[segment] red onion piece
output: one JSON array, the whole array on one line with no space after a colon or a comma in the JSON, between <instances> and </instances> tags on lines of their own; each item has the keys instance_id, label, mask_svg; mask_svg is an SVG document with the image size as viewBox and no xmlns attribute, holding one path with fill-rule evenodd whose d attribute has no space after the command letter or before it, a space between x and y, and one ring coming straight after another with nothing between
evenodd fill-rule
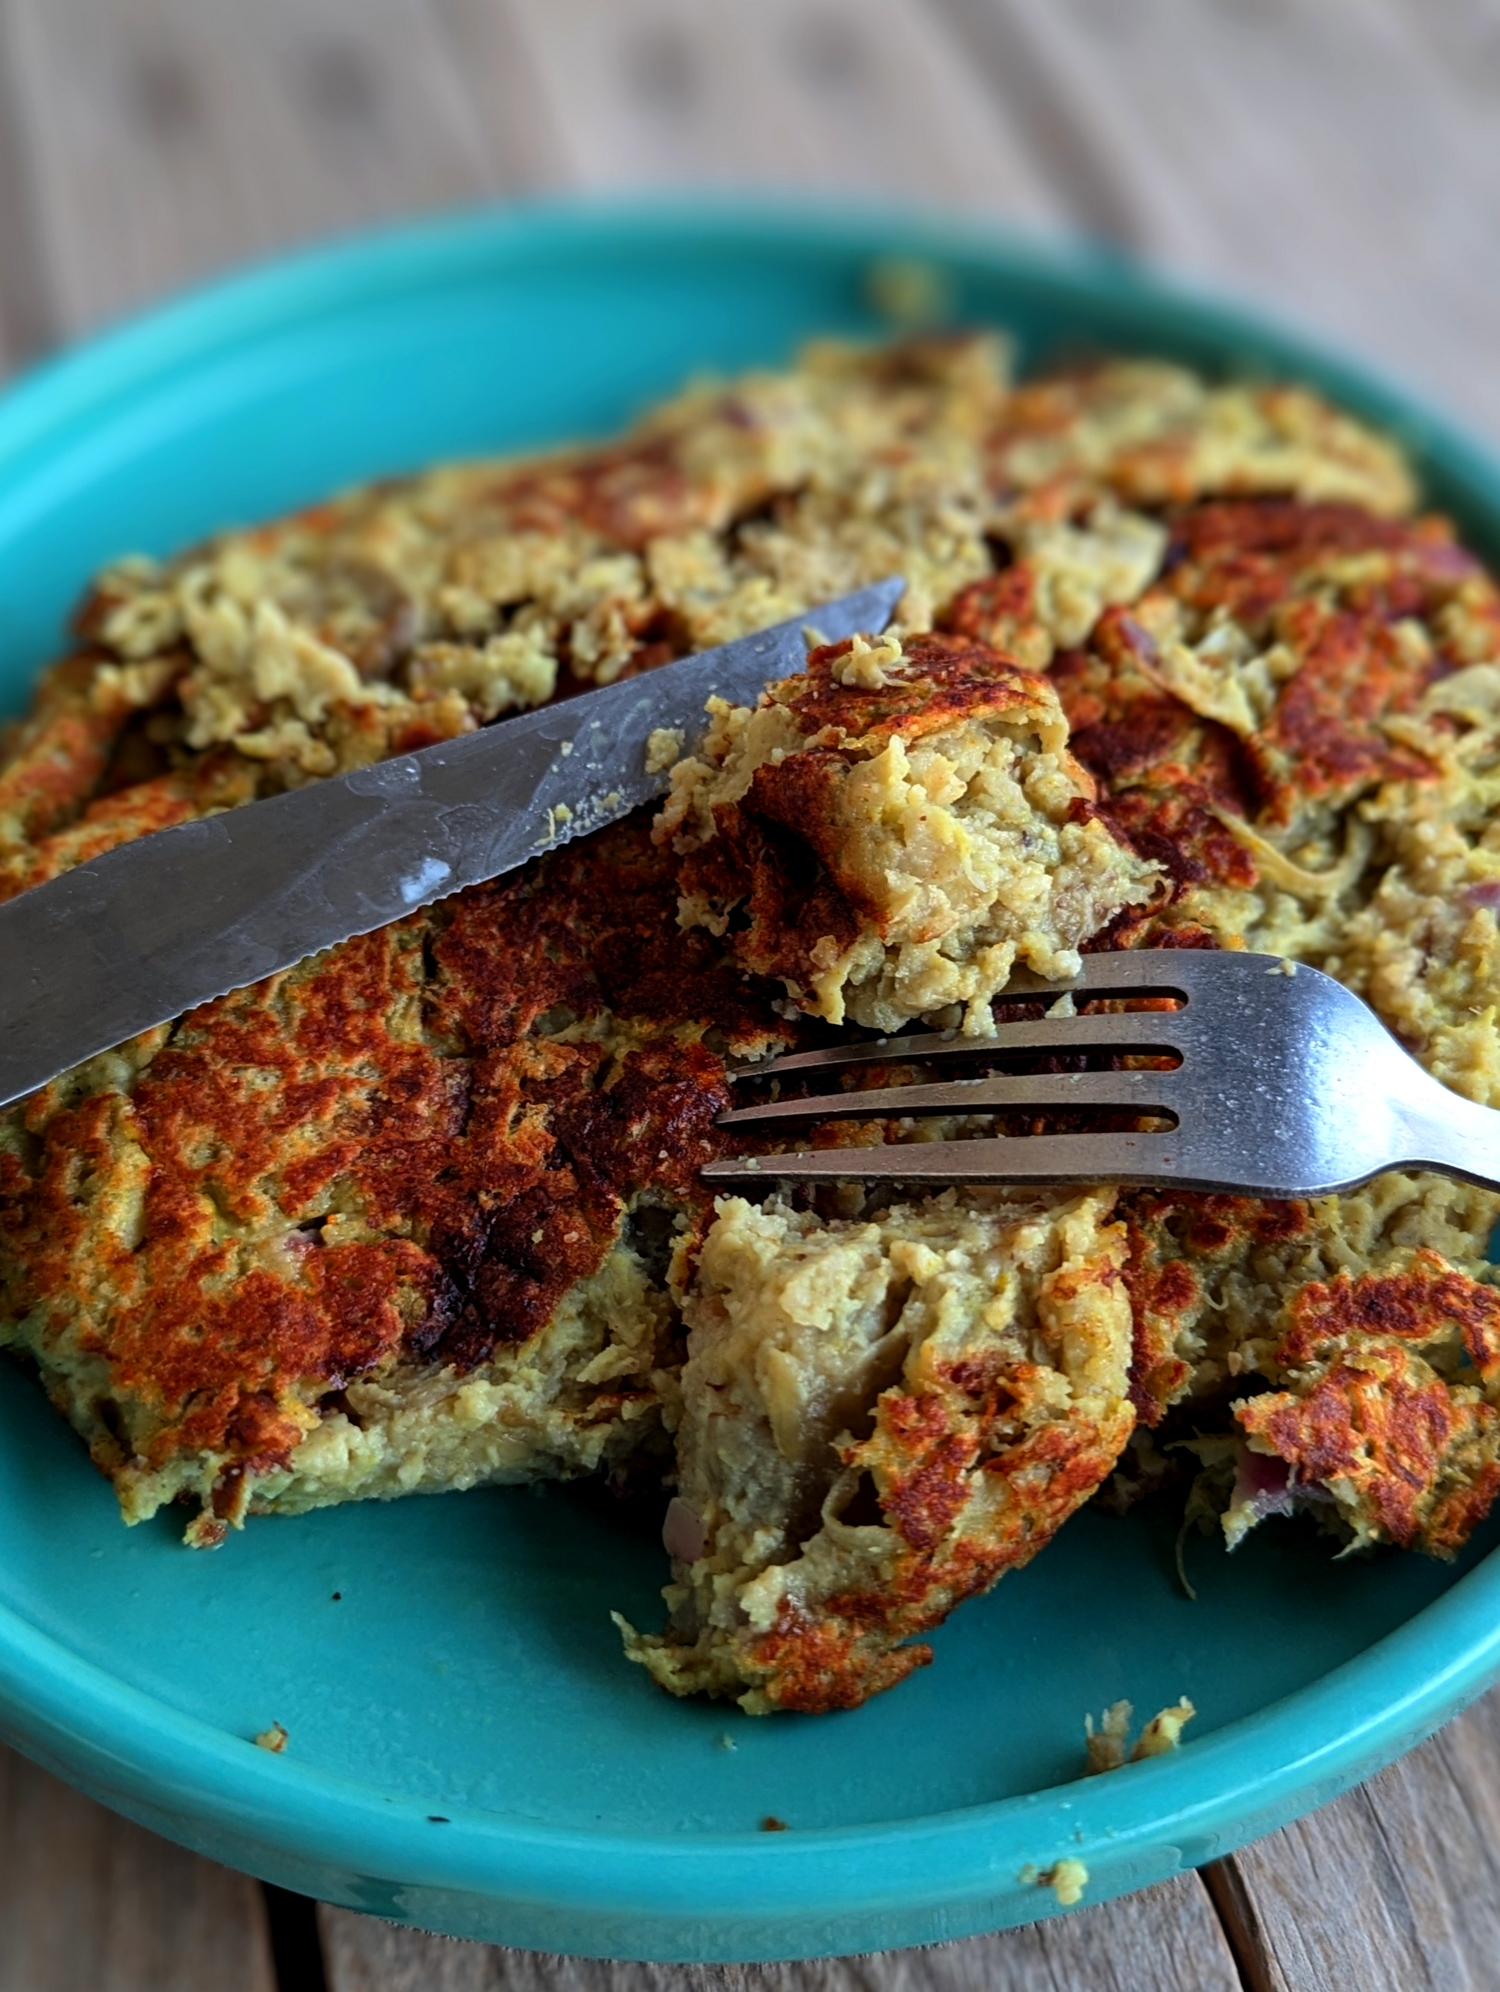
<instances>
[{"instance_id":1,"label":"red onion piece","mask_svg":"<svg viewBox=\"0 0 1500 1992\"><path fill-rule=\"evenodd\" d=\"M663 1547L674 1560L689 1563L699 1560L705 1552L708 1540L706 1527L702 1519L693 1508L679 1497L674 1496L669 1503L662 1532Z\"/></svg>"},{"instance_id":2,"label":"red onion piece","mask_svg":"<svg viewBox=\"0 0 1500 1992\"><path fill-rule=\"evenodd\" d=\"M1251 1507L1257 1522L1270 1515L1290 1515L1293 1511L1294 1503L1289 1464L1279 1457L1262 1454L1242 1445L1239 1450L1230 1508Z\"/></svg>"},{"instance_id":3,"label":"red onion piece","mask_svg":"<svg viewBox=\"0 0 1500 1992\"><path fill-rule=\"evenodd\" d=\"M1257 1452L1242 1443L1238 1452L1235 1477L1228 1507L1232 1510L1249 1507L1251 1519L1243 1525L1247 1528L1269 1516L1294 1514L1300 1505L1328 1503L1335 1498L1328 1489L1318 1482L1299 1479L1293 1467L1282 1458Z\"/></svg>"}]
</instances>

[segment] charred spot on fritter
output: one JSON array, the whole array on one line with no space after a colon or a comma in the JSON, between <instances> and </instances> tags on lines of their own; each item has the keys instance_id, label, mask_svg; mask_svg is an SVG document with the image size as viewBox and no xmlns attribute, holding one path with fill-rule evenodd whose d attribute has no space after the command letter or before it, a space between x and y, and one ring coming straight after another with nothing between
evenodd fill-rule
<instances>
[{"instance_id":1,"label":"charred spot on fritter","mask_svg":"<svg viewBox=\"0 0 1500 1992\"><path fill-rule=\"evenodd\" d=\"M956 596L943 615L943 627L955 635L978 641L1029 669L1044 669L1052 659L1054 647L1051 635L1041 623L1037 611L1037 578L1029 566L1016 563L972 583Z\"/></svg>"},{"instance_id":2,"label":"charred spot on fritter","mask_svg":"<svg viewBox=\"0 0 1500 1992\"><path fill-rule=\"evenodd\" d=\"M25 1114L36 1151L24 1171L7 1156L6 1192L16 1215L20 1333L84 1431L94 1431L92 1403L106 1393L127 1431L96 1438L129 1516L189 1493L230 1523L247 1511L469 1481L594 1470L658 1434L677 1328L660 1257L649 1268L626 1237L628 1213L645 1197L692 1227L709 1208L696 1170L731 1145L713 1122L729 1101L724 1055L702 1037L750 1051L786 1039L786 1026L714 957L709 939L677 936L672 868L640 819L191 1013L180 1025L37 1094Z\"/></svg>"}]
</instances>

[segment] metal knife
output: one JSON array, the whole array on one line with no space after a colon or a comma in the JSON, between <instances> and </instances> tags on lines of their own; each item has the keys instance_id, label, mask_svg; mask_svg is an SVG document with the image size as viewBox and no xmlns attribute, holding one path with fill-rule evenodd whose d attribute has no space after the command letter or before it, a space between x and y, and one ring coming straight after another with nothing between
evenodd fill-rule
<instances>
[{"instance_id":1,"label":"metal knife","mask_svg":"<svg viewBox=\"0 0 1500 1992\"><path fill-rule=\"evenodd\" d=\"M27 1095L81 1060L357 934L374 930L438 898L510 870L557 844L610 823L666 790L670 775L646 772L646 740L656 728L678 729L688 750L703 734L709 695L751 705L767 684L802 668L809 624L824 641L885 628L905 585L894 577L716 649L443 743L126 844L0 906L0 1107Z\"/></svg>"}]
</instances>

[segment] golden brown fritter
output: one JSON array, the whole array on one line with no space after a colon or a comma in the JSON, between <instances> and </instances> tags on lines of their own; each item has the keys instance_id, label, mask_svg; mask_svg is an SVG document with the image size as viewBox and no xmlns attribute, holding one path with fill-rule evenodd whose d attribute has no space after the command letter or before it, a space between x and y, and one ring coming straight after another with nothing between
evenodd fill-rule
<instances>
[{"instance_id":1,"label":"golden brown fritter","mask_svg":"<svg viewBox=\"0 0 1500 1992\"><path fill-rule=\"evenodd\" d=\"M1073 751L1101 782L1101 809L1177 882L1169 926L1202 925L1222 942L1312 958L1336 954L1345 922L1376 887L1395 855L1370 825L1385 818L1396 793L1431 818L1453 814L1455 780L1442 781L1463 729L1451 716L1456 690L1448 680L1464 648L1500 647L1500 600L1492 584L1439 520L1380 520L1349 507L1256 502L1206 504L1176 518L1163 574L1130 608L1106 611L1083 648L1059 660L1052 675L1071 723ZM1140 941L1140 926L1127 920L1116 929L1115 942Z\"/></svg>"},{"instance_id":2,"label":"golden brown fritter","mask_svg":"<svg viewBox=\"0 0 1500 1992\"><path fill-rule=\"evenodd\" d=\"M1500 1480L1500 1378L1489 1343L1500 1330L1500 1299L1485 1252L1498 1201L1489 1193L1437 1176L1391 1174L1350 1195L1294 1203L1142 1191L1123 1198L1134 1343L1130 1394L1145 1434L1186 1436L1205 1468L1193 1508L1219 1516L1231 1548L1266 1516L1308 1511L1352 1547L1385 1542L1451 1555L1489 1508Z\"/></svg>"},{"instance_id":3,"label":"golden brown fritter","mask_svg":"<svg viewBox=\"0 0 1500 1992\"><path fill-rule=\"evenodd\" d=\"M1500 1485L1500 1293L1463 1276L1429 1248L1418 1248L1380 1272L1307 1283L1283 1303L1267 1371L1277 1387L1235 1405L1235 1417L1253 1452L1284 1467L1289 1486L1320 1490L1330 1497L1355 1546L1381 1541L1450 1556L1487 1512ZM1232 1540L1237 1519L1232 1501L1225 1526Z\"/></svg>"},{"instance_id":4,"label":"golden brown fritter","mask_svg":"<svg viewBox=\"0 0 1500 1992\"><path fill-rule=\"evenodd\" d=\"M620 676L798 614L861 584L904 573L908 625L927 627L935 604L990 567L982 442L1004 399L1006 375L996 342L972 337L869 352L836 345L810 350L794 369L696 389L657 410L625 439L523 461L455 465L363 487L275 522L220 536L169 561L122 560L99 576L77 619L85 650L49 675L39 713L12 743L0 787L0 858L69 821L85 800L230 748L263 794L461 733L515 708Z\"/></svg>"},{"instance_id":5,"label":"golden brown fritter","mask_svg":"<svg viewBox=\"0 0 1500 1992\"><path fill-rule=\"evenodd\" d=\"M991 483L1025 518L1075 521L1106 492L1116 501L1152 514L1217 496L1278 496L1309 503L1346 502L1382 517L1408 513L1416 499L1409 471L1394 446L1307 389L1283 383L1209 383L1185 368L1154 360L1115 359L1020 383L1009 396L988 441Z\"/></svg>"},{"instance_id":6,"label":"golden brown fritter","mask_svg":"<svg viewBox=\"0 0 1500 1992\"><path fill-rule=\"evenodd\" d=\"M1125 910L1108 935L1108 945L1248 945L1317 964L1356 988L1438 1077L1475 1097L1500 1103L1500 933L1500 827L1500 596L1442 520L1385 518L1351 505L1264 499L1211 501L1171 514L1164 570L1134 604L1105 610L1082 647L1056 659L1051 675L1072 723L1072 749L1099 781L1099 812L1172 880L1169 903ZM1223 1433L1241 1467L1249 1412L1232 1399L1231 1379L1274 1380L1327 1408L1339 1384L1308 1369L1282 1374L1268 1353L1270 1324L1307 1281L1393 1277L1395 1242L1370 1218L1372 1203L1390 1211L1402 1251L1433 1247L1465 1281L1489 1279L1485 1247L1500 1207L1491 1195L1452 1184L1393 1177L1354 1197L1281 1207L1242 1199L1136 1196L1124 1200L1133 1235L1137 1403L1151 1426L1176 1405L1173 1428ZM1299 1504L1323 1500L1357 1540L1403 1540L1440 1552L1454 1547L1491 1497L1453 1508L1467 1523L1392 1533L1375 1485L1338 1475L1339 1494L1315 1479L1309 1455L1294 1467ZM1500 1446L1482 1417L1455 1473L1488 1488L1488 1460ZM1230 1541L1282 1497L1273 1486L1255 1503L1242 1480L1225 1513ZM954 605L955 620L976 623L973 596ZM1393 1393L1409 1359L1388 1368Z\"/></svg>"},{"instance_id":7,"label":"golden brown fritter","mask_svg":"<svg viewBox=\"0 0 1500 1992\"><path fill-rule=\"evenodd\" d=\"M808 1034L786 1003L883 1027L960 1004L974 1028L1014 959L1058 971L1078 946L1252 945L1317 963L1356 987L1444 1082L1500 1104L1500 595L1440 520L1414 518L1411 480L1392 446L1298 388L1208 385L1178 367L1115 361L1012 388L994 341L965 336L874 350L816 347L790 369L691 390L618 441L521 463L445 466L99 578L79 618L80 644L0 743L0 895L25 889L129 837L481 725L512 708L651 666L899 571L909 584L890 638L833 646L755 715L726 715L667 818L675 852L637 820L214 1004L69 1074L0 1120L0 1335L31 1355L135 1518L178 1495L202 1507L191 1538L210 1543L248 1511L500 1479L632 1469L680 1471L671 1629L631 1648L665 1682L785 1708L849 1705L922 1661L910 1640L1041 1544L1112 1467L1134 1420L1158 1441L1198 1429L1232 1541L1263 1514L1310 1506L1350 1539L1452 1551L1494 1495L1497 1458L1485 1242L1500 1201L1438 1179L1395 1177L1311 1206L1138 1193L1014 1204L974 1190L868 1213L852 1190L714 1213L695 1172L724 1146L725 1058ZM765 1367L779 1349L784 1376L840 1385L797 1425ZM799 1265L821 1267L837 1332L791 1298ZM878 1140L911 1128L842 1124L808 1140Z\"/></svg>"}]
</instances>

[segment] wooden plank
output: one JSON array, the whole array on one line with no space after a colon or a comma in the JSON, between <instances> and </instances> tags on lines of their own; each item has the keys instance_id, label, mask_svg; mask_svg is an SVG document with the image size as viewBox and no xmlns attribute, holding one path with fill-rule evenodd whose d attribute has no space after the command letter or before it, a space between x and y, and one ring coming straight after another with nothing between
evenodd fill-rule
<instances>
[{"instance_id":1,"label":"wooden plank","mask_svg":"<svg viewBox=\"0 0 1500 1992\"><path fill-rule=\"evenodd\" d=\"M213 1992L276 1992L261 1891L257 1883L187 1852L111 1814L8 1750L0 1748L0 1992Z\"/></svg>"},{"instance_id":2,"label":"wooden plank","mask_svg":"<svg viewBox=\"0 0 1500 1992\"><path fill-rule=\"evenodd\" d=\"M1356 1791L1207 1871L1205 1876L1253 1992L1493 1992L1500 1972L1500 1691L1496 1691L1425 1745Z\"/></svg>"},{"instance_id":3,"label":"wooden plank","mask_svg":"<svg viewBox=\"0 0 1500 1992\"><path fill-rule=\"evenodd\" d=\"M1007 212L1019 220L1060 222L1064 215L1047 175L1001 119L958 48L934 29L919 0L828 0L814 9L801 0L758 0L755 8L701 4L701 0L617 0L605 10L593 0L509 0L515 30L566 152L568 183L584 187L752 185L888 197Z\"/></svg>"},{"instance_id":4,"label":"wooden plank","mask_svg":"<svg viewBox=\"0 0 1500 1992\"><path fill-rule=\"evenodd\" d=\"M1397 369L1469 420L1500 436L1500 380L1490 358L1500 340L1500 288L1488 279L1500 213L1500 151L1492 142L1500 95L1500 56L1465 64L1454 20L1480 21L1479 4L1414 8L1394 0L1286 0L1275 6L1232 0L928 0L1017 118L1038 93L1051 126L1066 135L1050 149L1074 209L1132 247L1284 312ZM1500 49L1492 10L1485 48ZM1070 145L1075 153L1071 178L1058 158Z\"/></svg>"},{"instance_id":5,"label":"wooden plank","mask_svg":"<svg viewBox=\"0 0 1500 1992\"><path fill-rule=\"evenodd\" d=\"M622 0L603 16L585 0L263 0L253 9L222 0L3 0L16 143L29 163L40 267L56 330L75 333L182 280L281 244L382 216L489 193L541 187L618 189L634 185L733 183L826 188L1005 210L1024 220L1061 222L1064 213L1047 176L1000 120L962 56L910 0L836 0L812 14L797 0L767 0L753 13L686 0Z\"/></svg>"},{"instance_id":6,"label":"wooden plank","mask_svg":"<svg viewBox=\"0 0 1500 1992\"><path fill-rule=\"evenodd\" d=\"M1068 23L1057 20L1050 0L926 0L931 19L945 31L987 85L997 116L1020 136L1057 189L1069 227L1146 254L1193 236L1194 212L1188 190L1157 170L1152 147L1141 148L1136 119L1104 67L1091 59L1077 60Z\"/></svg>"},{"instance_id":7,"label":"wooden plank","mask_svg":"<svg viewBox=\"0 0 1500 1992\"><path fill-rule=\"evenodd\" d=\"M442 32L487 136L500 192L550 194L576 192L580 184L566 127L573 114L570 102L562 103L563 125L558 124L548 92L543 88L509 0L425 0L434 26Z\"/></svg>"},{"instance_id":8,"label":"wooden plank","mask_svg":"<svg viewBox=\"0 0 1500 1992\"><path fill-rule=\"evenodd\" d=\"M454 1942L326 1907L320 1912L329 1992L1241 1992L1241 1981L1205 1889L1196 1875L1184 1875L1120 1902L998 1935L935 1947L784 1965L716 1967L615 1964Z\"/></svg>"},{"instance_id":9,"label":"wooden plank","mask_svg":"<svg viewBox=\"0 0 1500 1992\"><path fill-rule=\"evenodd\" d=\"M51 344L55 336L54 318L46 286L39 238L34 164L21 138L15 66L10 59L10 33L13 23L7 4L0 0L0 376Z\"/></svg>"},{"instance_id":10,"label":"wooden plank","mask_svg":"<svg viewBox=\"0 0 1500 1992\"><path fill-rule=\"evenodd\" d=\"M19 139L31 163L44 269L60 332L75 332L188 277L289 242L377 218L507 189L513 162L468 85L461 49L427 0L137 0L105 6L97 0L6 0L11 83Z\"/></svg>"}]
</instances>

